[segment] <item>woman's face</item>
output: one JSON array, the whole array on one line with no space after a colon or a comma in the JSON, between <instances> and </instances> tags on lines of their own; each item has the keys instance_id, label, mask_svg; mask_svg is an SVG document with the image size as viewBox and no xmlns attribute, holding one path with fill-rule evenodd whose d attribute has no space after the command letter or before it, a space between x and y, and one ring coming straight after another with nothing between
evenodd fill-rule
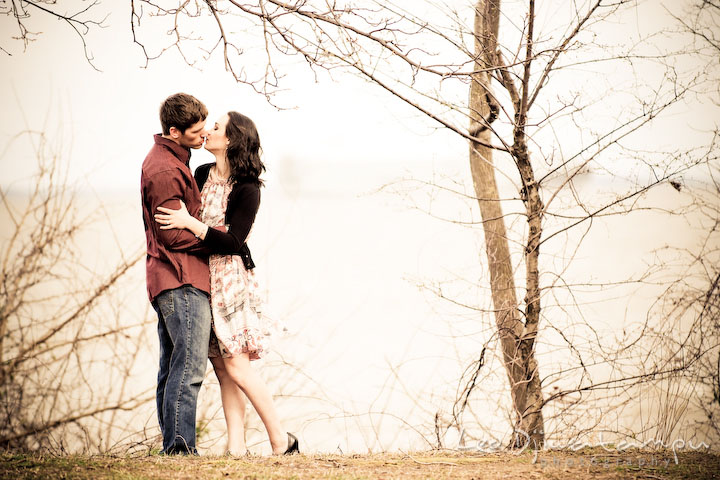
<instances>
[{"instance_id":1,"label":"woman's face","mask_svg":"<svg viewBox=\"0 0 720 480\"><path fill-rule=\"evenodd\" d=\"M228 114L225 114L218 119L214 125L208 132L205 144L205 149L213 153L222 152L228 148L229 141L225 133L226 128L229 118Z\"/></svg>"}]
</instances>

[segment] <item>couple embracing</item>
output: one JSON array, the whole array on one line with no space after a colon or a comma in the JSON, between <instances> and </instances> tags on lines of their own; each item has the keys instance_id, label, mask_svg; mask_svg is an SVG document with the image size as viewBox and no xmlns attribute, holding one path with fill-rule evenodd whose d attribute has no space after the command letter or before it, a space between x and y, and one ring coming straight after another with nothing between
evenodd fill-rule
<instances>
[{"instance_id":1,"label":"couple embracing","mask_svg":"<svg viewBox=\"0 0 720 480\"><path fill-rule=\"evenodd\" d=\"M247 397L264 423L274 454L289 454L299 452L297 437L283 430L270 391L249 362L262 357L267 347L261 323L260 303L253 271L255 266L246 242L259 207L262 181L259 177L265 168L261 160L259 135L252 120L233 110L221 116L212 128L206 128L207 108L193 96L180 93L168 97L160 107L161 135L154 136L154 144L142 165L141 190L147 249L146 271L148 295L157 314L160 357L156 396L158 418L163 439L163 452L167 454L186 453L196 454L196 403L209 356L220 386L222 404L228 432L228 454L246 455L244 424ZM189 168L190 149L199 149L204 145L217 161L198 167L193 178Z\"/></svg>"}]
</instances>

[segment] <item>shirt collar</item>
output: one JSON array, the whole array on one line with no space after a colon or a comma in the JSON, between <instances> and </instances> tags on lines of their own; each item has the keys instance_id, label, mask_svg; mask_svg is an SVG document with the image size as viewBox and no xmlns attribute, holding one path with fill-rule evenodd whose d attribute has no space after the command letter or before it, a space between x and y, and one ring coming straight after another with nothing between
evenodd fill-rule
<instances>
[{"instance_id":1,"label":"shirt collar","mask_svg":"<svg viewBox=\"0 0 720 480\"><path fill-rule=\"evenodd\" d=\"M165 138L159 134L155 134L154 137L155 142L157 145L161 145L167 148L182 162L186 165L190 164L189 163L191 153L189 148L184 147L169 139Z\"/></svg>"}]
</instances>

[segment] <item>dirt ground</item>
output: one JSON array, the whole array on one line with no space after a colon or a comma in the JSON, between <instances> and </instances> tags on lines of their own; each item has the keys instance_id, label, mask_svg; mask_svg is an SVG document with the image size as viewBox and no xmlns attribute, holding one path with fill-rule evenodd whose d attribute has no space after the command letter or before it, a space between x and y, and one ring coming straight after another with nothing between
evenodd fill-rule
<instances>
[{"instance_id":1,"label":"dirt ground","mask_svg":"<svg viewBox=\"0 0 720 480\"><path fill-rule=\"evenodd\" d=\"M500 479L720 479L720 455L701 451L679 452L676 460L672 451L639 451L611 452L595 449L589 449L580 452L562 451L525 452L521 454L505 453L418 452L403 454L336 455L299 455L287 457L253 457L237 459L226 457L166 457L157 455L147 456L58 456L0 453L0 479L185 479L189 480L226 479L260 480L273 479Z\"/></svg>"}]
</instances>

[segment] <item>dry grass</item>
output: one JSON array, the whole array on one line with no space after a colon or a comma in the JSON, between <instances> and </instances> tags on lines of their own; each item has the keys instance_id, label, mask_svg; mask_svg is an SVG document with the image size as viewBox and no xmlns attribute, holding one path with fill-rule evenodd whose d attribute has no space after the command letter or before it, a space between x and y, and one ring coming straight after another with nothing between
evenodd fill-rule
<instances>
[{"instance_id":1,"label":"dry grass","mask_svg":"<svg viewBox=\"0 0 720 480\"><path fill-rule=\"evenodd\" d=\"M0 453L0 479L56 478L61 479L178 479L197 480L230 478L250 480L283 479L497 479L503 478L544 479L703 479L720 478L720 455L702 452L679 453L677 465L671 451L610 452L589 448L580 452L541 452L535 457L531 451L520 454L502 453L491 454L448 452L418 452L410 454L328 455L300 455L289 457L257 457L238 459L223 457L166 457L157 455L136 457L84 456L48 456Z\"/></svg>"}]
</instances>

